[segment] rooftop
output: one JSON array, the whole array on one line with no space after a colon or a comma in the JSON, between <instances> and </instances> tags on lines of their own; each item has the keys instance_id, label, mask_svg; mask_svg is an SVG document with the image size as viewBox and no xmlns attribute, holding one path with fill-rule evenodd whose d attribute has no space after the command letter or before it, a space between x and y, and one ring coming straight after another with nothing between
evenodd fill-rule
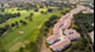
<instances>
[{"instance_id":1,"label":"rooftop","mask_svg":"<svg viewBox=\"0 0 95 52\"><path fill-rule=\"evenodd\" d=\"M69 45L70 45L71 41L67 38L64 38L64 39L50 46L50 48L51 48L56 51L60 51L60 49L63 49Z\"/></svg>"},{"instance_id":2,"label":"rooftop","mask_svg":"<svg viewBox=\"0 0 95 52\"><path fill-rule=\"evenodd\" d=\"M46 39L49 44L51 44L55 41L59 39L59 36L57 35L52 35Z\"/></svg>"}]
</instances>

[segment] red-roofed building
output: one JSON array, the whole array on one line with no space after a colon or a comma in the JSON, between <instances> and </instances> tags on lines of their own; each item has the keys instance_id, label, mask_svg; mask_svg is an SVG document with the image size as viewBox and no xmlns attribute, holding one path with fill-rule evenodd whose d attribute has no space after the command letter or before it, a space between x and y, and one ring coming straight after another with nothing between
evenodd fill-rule
<instances>
[{"instance_id":1,"label":"red-roofed building","mask_svg":"<svg viewBox=\"0 0 95 52\"><path fill-rule=\"evenodd\" d=\"M50 46L50 48L54 51L61 51L61 50L66 48L67 47L71 44L71 41L66 37L64 37L63 40L61 40L58 42Z\"/></svg>"},{"instance_id":2,"label":"red-roofed building","mask_svg":"<svg viewBox=\"0 0 95 52\"><path fill-rule=\"evenodd\" d=\"M84 6L81 6L81 5L77 5L77 8L74 9L72 10L70 12L63 16L62 16L62 18L59 19L59 21L54 25L54 28L53 28L53 35L47 38L47 43L51 44L50 47L53 51L61 51L62 49L64 49L67 47L71 44L71 40L75 40L77 39L80 38L80 34L76 30L73 29L68 29L71 26L72 20L73 19L73 14L75 14L81 11L81 10L85 10L86 8ZM58 39L59 41L57 41ZM63 30L63 29L65 29ZM63 32L64 31L64 32ZM56 41L56 42L55 42Z\"/></svg>"},{"instance_id":3,"label":"red-roofed building","mask_svg":"<svg viewBox=\"0 0 95 52\"><path fill-rule=\"evenodd\" d=\"M60 38L59 37L58 35L53 35L49 37L46 39L46 40L48 44L52 44L53 43Z\"/></svg>"},{"instance_id":4,"label":"red-roofed building","mask_svg":"<svg viewBox=\"0 0 95 52\"><path fill-rule=\"evenodd\" d=\"M66 36L71 40L75 40L81 37L80 36L80 35L76 30L72 29L66 29L64 32L65 36Z\"/></svg>"}]
</instances>

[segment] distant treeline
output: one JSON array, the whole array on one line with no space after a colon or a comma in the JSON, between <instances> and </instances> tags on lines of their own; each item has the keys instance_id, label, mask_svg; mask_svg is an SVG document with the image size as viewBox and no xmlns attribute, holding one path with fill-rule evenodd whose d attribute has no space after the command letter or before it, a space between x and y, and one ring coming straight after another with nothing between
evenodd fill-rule
<instances>
[{"instance_id":1,"label":"distant treeline","mask_svg":"<svg viewBox=\"0 0 95 52\"><path fill-rule=\"evenodd\" d=\"M18 13L10 14L12 13L0 14L0 24L4 22L5 22L11 18L15 18L20 16L20 15L19 11Z\"/></svg>"}]
</instances>

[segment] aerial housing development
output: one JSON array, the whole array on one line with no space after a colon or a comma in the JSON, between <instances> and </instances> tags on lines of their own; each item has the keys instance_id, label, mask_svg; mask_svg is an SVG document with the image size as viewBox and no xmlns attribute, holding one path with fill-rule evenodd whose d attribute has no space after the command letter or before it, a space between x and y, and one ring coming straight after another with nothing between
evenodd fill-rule
<instances>
[{"instance_id":1,"label":"aerial housing development","mask_svg":"<svg viewBox=\"0 0 95 52\"><path fill-rule=\"evenodd\" d=\"M60 51L64 49L69 46L70 46L71 42L74 40L76 40L80 38L80 33L79 33L75 30L68 27L70 27L72 23L73 15L74 14L78 13L83 10L88 10L86 7L79 5L78 4L76 8L72 10L68 13L60 18L58 22L54 25L53 31L53 35L51 35L51 36L47 38L47 43L51 44L50 47L53 51ZM56 42L53 41L59 40L58 39L60 40ZM53 44L50 43L54 42Z\"/></svg>"},{"instance_id":2,"label":"aerial housing development","mask_svg":"<svg viewBox=\"0 0 95 52\"><path fill-rule=\"evenodd\" d=\"M94 0L0 0L0 52L94 52L94 18Z\"/></svg>"}]
</instances>

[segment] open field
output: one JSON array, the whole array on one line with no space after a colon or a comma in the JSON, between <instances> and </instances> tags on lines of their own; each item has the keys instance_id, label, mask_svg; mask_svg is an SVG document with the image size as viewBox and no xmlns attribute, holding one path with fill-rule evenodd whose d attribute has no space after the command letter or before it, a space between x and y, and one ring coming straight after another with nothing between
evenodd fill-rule
<instances>
[{"instance_id":1,"label":"open field","mask_svg":"<svg viewBox=\"0 0 95 52\"><path fill-rule=\"evenodd\" d=\"M34 42L35 42L37 36L39 32L40 27L44 24L44 22L48 20L51 15L55 15L60 16L61 15L60 11L56 11L51 13L47 13L46 15L40 13L40 11L47 11L47 9L46 8L42 9L39 10L39 12L35 12L32 10L27 11L25 10L17 11L15 7L14 9L9 9L4 12L5 13L11 13L20 12L21 14L21 16L16 18L11 19L6 22L2 24L0 24L0 26L4 26L6 24L10 24L16 22L14 21L24 20L28 23L27 25L23 26L20 24L19 23L20 27L17 27L7 32L6 35L5 35L1 37L0 38L1 41L3 46L2 45L2 49L5 49L11 51L14 49L10 49L12 48L16 48L13 50L19 49L18 48L18 46L16 46L20 43L18 42L21 42L19 46L22 44L23 46L23 42L24 40L28 40ZM34 14L33 19L33 21L29 21L25 20L25 16L26 17L30 15L29 14L32 12ZM21 31L22 30L25 32L23 33L25 34L21 35L17 32ZM14 11L11 11L12 10Z\"/></svg>"}]
</instances>

